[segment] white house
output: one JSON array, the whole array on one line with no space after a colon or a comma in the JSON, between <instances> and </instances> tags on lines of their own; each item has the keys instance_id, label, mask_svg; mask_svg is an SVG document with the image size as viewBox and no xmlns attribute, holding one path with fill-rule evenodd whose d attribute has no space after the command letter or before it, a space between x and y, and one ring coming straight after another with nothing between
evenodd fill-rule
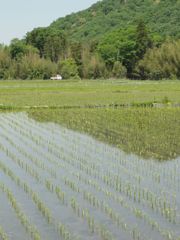
<instances>
[{"instance_id":1,"label":"white house","mask_svg":"<svg viewBox=\"0 0 180 240\"><path fill-rule=\"evenodd\" d=\"M62 76L58 74L55 76L51 77L51 80L62 80Z\"/></svg>"}]
</instances>

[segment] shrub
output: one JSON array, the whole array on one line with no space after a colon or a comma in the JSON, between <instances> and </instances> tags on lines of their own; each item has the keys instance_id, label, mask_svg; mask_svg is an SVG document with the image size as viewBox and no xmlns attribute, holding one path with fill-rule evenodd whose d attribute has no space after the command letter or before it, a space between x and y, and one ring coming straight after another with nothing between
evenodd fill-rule
<instances>
[{"instance_id":1,"label":"shrub","mask_svg":"<svg viewBox=\"0 0 180 240\"><path fill-rule=\"evenodd\" d=\"M113 77L118 78L125 78L127 74L127 70L126 67L123 66L121 62L117 61L114 63L113 70L112 71Z\"/></svg>"},{"instance_id":2,"label":"shrub","mask_svg":"<svg viewBox=\"0 0 180 240\"><path fill-rule=\"evenodd\" d=\"M178 41L166 42L160 46L162 47L156 48L158 47L149 50L145 55L144 59L139 62L136 68L135 72L138 77L144 79L154 79L173 78L180 78L180 40L176 40Z\"/></svg>"},{"instance_id":3,"label":"shrub","mask_svg":"<svg viewBox=\"0 0 180 240\"><path fill-rule=\"evenodd\" d=\"M5 76L10 74L7 74L8 71L12 64L12 62L9 51L4 46L0 46L0 79L4 79L8 77Z\"/></svg>"},{"instance_id":4,"label":"shrub","mask_svg":"<svg viewBox=\"0 0 180 240\"><path fill-rule=\"evenodd\" d=\"M50 60L46 60L42 58L35 54L29 54L29 55L22 57L22 59L16 62L16 78L25 79L49 79L57 70L56 64L52 63Z\"/></svg>"},{"instance_id":5,"label":"shrub","mask_svg":"<svg viewBox=\"0 0 180 240\"><path fill-rule=\"evenodd\" d=\"M79 78L78 73L78 68L74 59L70 58L59 62L58 66L58 70L61 74L64 79L77 78Z\"/></svg>"},{"instance_id":6,"label":"shrub","mask_svg":"<svg viewBox=\"0 0 180 240\"><path fill-rule=\"evenodd\" d=\"M83 56L83 65L82 70L83 74L83 78L90 79L105 78L107 75L107 71L105 63L102 59L98 54L97 54L88 53Z\"/></svg>"}]
</instances>

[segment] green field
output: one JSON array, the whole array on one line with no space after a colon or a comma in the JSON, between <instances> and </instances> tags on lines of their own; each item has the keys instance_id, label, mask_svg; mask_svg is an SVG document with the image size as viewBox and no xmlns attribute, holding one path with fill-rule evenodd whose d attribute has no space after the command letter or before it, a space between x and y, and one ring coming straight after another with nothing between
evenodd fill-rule
<instances>
[{"instance_id":1,"label":"green field","mask_svg":"<svg viewBox=\"0 0 180 240\"><path fill-rule=\"evenodd\" d=\"M26 110L30 116L40 121L50 121L58 123L72 129L90 134L100 140L111 144L117 146L127 152L131 152L147 158L154 158L162 160L175 158L180 155L180 108L178 107L180 103L180 81L141 81L119 80L108 80L94 81L87 81L4 81L0 82L0 103L1 109Z\"/></svg>"}]
</instances>

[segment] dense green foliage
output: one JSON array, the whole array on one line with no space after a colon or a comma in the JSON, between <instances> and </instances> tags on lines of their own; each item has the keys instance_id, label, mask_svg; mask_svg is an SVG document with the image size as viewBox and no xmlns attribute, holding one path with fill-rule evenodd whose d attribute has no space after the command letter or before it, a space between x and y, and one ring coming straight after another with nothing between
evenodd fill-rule
<instances>
[{"instance_id":1,"label":"dense green foliage","mask_svg":"<svg viewBox=\"0 0 180 240\"><path fill-rule=\"evenodd\" d=\"M130 65L131 60L136 57L136 29L133 27L125 29L120 29L107 34L103 37L98 46L98 50L107 64L111 66L115 63L114 62L118 61L122 62L128 69L132 63Z\"/></svg>"},{"instance_id":2,"label":"dense green foliage","mask_svg":"<svg viewBox=\"0 0 180 240\"><path fill-rule=\"evenodd\" d=\"M93 38L100 39L106 33L114 29L123 28L133 24L137 25L138 19L143 19L150 29L153 29L153 31L163 36L170 36L178 38L180 37L180 29L179 20L180 4L179 0L145 0L102 0L104 1L99 1L90 8L84 11L78 13L72 14L64 18L60 18L51 25L50 28L61 29L65 30L69 36L72 40L76 39L78 41L92 40Z\"/></svg>"},{"instance_id":3,"label":"dense green foliage","mask_svg":"<svg viewBox=\"0 0 180 240\"><path fill-rule=\"evenodd\" d=\"M60 59L60 55L62 59L63 58L65 57L65 53L67 45L67 41L66 36L63 31L51 29L45 28L38 28L31 31L33 32L27 33L26 39L26 43L31 45L38 49L41 57L45 57L51 59L51 61L56 62Z\"/></svg>"},{"instance_id":4,"label":"dense green foliage","mask_svg":"<svg viewBox=\"0 0 180 240\"><path fill-rule=\"evenodd\" d=\"M119 29L105 35L100 41L98 45L98 52L99 52L109 68L111 70L113 65L118 61L124 65L124 66L127 70L127 76L131 77L133 75L133 71L136 64L139 60L143 58L146 51L154 45L158 44L159 43L154 40L153 42L153 38L148 31L143 21L140 21L137 26L138 27L131 27L124 29ZM116 67L117 69L117 64Z\"/></svg>"}]
</instances>

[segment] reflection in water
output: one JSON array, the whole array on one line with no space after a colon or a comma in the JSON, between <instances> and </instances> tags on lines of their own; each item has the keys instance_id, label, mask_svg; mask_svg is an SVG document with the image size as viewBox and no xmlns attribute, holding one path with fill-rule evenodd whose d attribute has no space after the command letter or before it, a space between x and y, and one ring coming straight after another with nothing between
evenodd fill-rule
<instances>
[{"instance_id":1,"label":"reflection in water","mask_svg":"<svg viewBox=\"0 0 180 240\"><path fill-rule=\"evenodd\" d=\"M27 233L10 203L8 196L2 188L2 183L12 193L31 225L36 227L42 239L70 239L81 239L85 240L112 239L177 239L180 235L180 177L179 173L180 165L180 158L173 161L158 162L153 160L144 160L134 155L128 155L118 149L97 141L90 137L61 127L51 123L40 123L28 118L25 113L11 113L7 114L0 114L0 182L1 186L0 193L0 224L12 240L29 239L31 234ZM12 227L18 223L17 228Z\"/></svg>"}]
</instances>

